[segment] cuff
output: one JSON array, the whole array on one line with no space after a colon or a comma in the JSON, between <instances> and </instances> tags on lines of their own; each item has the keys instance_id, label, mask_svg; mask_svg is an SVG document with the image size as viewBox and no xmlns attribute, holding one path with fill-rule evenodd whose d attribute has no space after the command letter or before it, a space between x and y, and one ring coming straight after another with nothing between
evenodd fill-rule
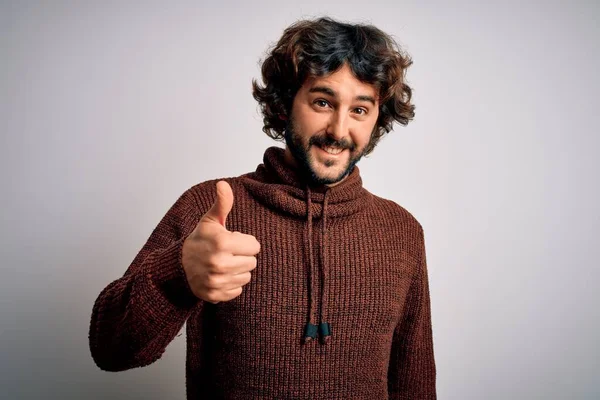
<instances>
[{"instance_id":1,"label":"cuff","mask_svg":"<svg viewBox=\"0 0 600 400\"><path fill-rule=\"evenodd\" d=\"M174 242L159 253L154 260L146 265L146 273L152 283L165 297L168 301L176 307L186 309L190 308L197 304L200 300L192 291L190 287L182 265L182 248L185 237Z\"/></svg>"}]
</instances>

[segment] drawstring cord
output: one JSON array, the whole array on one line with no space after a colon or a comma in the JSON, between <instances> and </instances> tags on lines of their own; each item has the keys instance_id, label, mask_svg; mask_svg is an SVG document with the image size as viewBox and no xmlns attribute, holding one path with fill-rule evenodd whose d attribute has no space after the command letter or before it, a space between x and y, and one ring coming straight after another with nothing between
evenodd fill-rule
<instances>
[{"instance_id":1,"label":"drawstring cord","mask_svg":"<svg viewBox=\"0 0 600 400\"><path fill-rule=\"evenodd\" d=\"M321 305L319 315L320 322L318 326L315 323L315 272L312 239L312 201L310 187L307 185L307 234L309 254L309 282L308 289L309 293L308 297L309 301L309 314L308 321L305 327L303 340L305 344L317 338L317 332L321 339L322 344L327 343L331 337L331 325L327 322L323 322L326 316L326 307L328 298L326 293L327 267L327 242L326 227L327 203L329 191L325 192L322 211L322 236L323 244L321 254L323 255L322 266L323 264L321 279Z\"/></svg>"},{"instance_id":2,"label":"drawstring cord","mask_svg":"<svg viewBox=\"0 0 600 400\"><path fill-rule=\"evenodd\" d=\"M306 343L316 339L318 329L314 322L315 307L314 294L314 264L312 242L312 209L311 192L309 187L307 185L307 215L308 213L307 222L307 229L308 231L306 239L308 240L309 258L309 283L308 288L309 314L308 321L305 327L303 342Z\"/></svg>"},{"instance_id":3,"label":"drawstring cord","mask_svg":"<svg viewBox=\"0 0 600 400\"><path fill-rule=\"evenodd\" d=\"M327 317L326 313L327 309L328 292L327 288L328 274L328 247L326 226L327 224L327 205L329 190L327 190L324 196L322 218L323 218L322 227L322 241L323 239L322 254L323 258L322 265L323 266L322 271L321 314L320 318L319 331L322 344L326 344L331 338L331 325L327 322Z\"/></svg>"}]
</instances>

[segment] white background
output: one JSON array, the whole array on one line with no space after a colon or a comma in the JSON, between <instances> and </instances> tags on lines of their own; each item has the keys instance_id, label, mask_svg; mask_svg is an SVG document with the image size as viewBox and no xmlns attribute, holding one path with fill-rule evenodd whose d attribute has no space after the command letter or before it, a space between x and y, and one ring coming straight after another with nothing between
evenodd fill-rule
<instances>
[{"instance_id":1,"label":"white background","mask_svg":"<svg viewBox=\"0 0 600 400\"><path fill-rule=\"evenodd\" d=\"M93 302L105 286L122 275L165 212L188 187L208 179L238 175L255 169L267 147L276 144L261 132L261 118L251 94L251 78L259 78L259 62L286 27L300 18L328 15L350 22L370 22L393 35L415 60L407 76L414 91L417 118L405 128L400 126L381 141L372 155L359 163L365 186L373 193L394 200L412 212L424 226L427 246L439 399L598 399L600 315L598 308L600 241L600 198L598 117L600 84L599 27L600 7L597 2L433 2L308 0L301 2L268 1L166 2L1 2L0 11L1 230L0 235L0 388L5 399L173 399L185 397L185 333L175 340L160 361L148 367L119 373L102 372L93 364L88 347L88 330Z\"/></svg>"}]
</instances>

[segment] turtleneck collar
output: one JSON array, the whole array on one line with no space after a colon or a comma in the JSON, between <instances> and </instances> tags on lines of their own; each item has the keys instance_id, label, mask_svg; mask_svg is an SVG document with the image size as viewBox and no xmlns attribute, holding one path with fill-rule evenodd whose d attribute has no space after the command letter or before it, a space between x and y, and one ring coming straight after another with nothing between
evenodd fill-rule
<instances>
[{"instance_id":1,"label":"turtleneck collar","mask_svg":"<svg viewBox=\"0 0 600 400\"><path fill-rule=\"evenodd\" d=\"M313 341L319 335L323 345L331 339L332 327L328 321L328 287L327 283L329 272L328 259L327 255L328 251L329 233L327 227L327 219L348 216L358 212L370 204L372 197L368 191L363 188L358 166L355 166L349 175L340 183L332 187L325 186L313 187L306 181L300 173L286 162L284 149L273 146L265 151L263 161L254 172L242 176L242 181L247 190L260 202L269 208L300 218L306 219L305 236L305 245L308 250L308 262L307 280L309 309L303 337L305 343ZM322 218L322 230L320 252L321 268L318 275L313 252L313 219ZM320 308L317 312L316 301L319 297L316 291L321 288ZM316 281L320 276L321 284Z\"/></svg>"},{"instance_id":2,"label":"turtleneck collar","mask_svg":"<svg viewBox=\"0 0 600 400\"><path fill-rule=\"evenodd\" d=\"M273 146L265 150L262 164L258 165L256 171L245 175L243 181L245 186L261 203L270 208L301 218L307 218L308 192L311 197L311 214L317 218L322 218L324 197L326 192L328 197L327 212L328 218L334 218L348 216L358 212L369 204L371 199L369 192L363 188L359 169L356 165L349 175L340 183L332 187L322 186L318 187L310 186L300 173L286 162L284 149Z\"/></svg>"}]
</instances>

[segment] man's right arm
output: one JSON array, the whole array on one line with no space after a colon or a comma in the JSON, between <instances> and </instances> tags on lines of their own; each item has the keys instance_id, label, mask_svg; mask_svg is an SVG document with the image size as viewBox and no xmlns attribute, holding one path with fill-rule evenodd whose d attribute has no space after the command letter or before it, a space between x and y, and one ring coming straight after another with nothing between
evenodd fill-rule
<instances>
[{"instance_id":1,"label":"man's right arm","mask_svg":"<svg viewBox=\"0 0 600 400\"><path fill-rule=\"evenodd\" d=\"M231 232L226 229L226 219L232 208L234 199L231 187L227 182L217 182L216 191L198 190L199 205L190 189L181 196L162 219L128 269L123 277L113 282L102 291L94 304L89 334L89 343L93 359L100 368L109 371L119 371L147 365L159 359L164 351L196 307L201 307L207 302L215 304L233 299L242 293L243 287L251 280L251 272L257 265L256 255L260 250L260 245L255 237L239 232ZM206 213L196 222L199 211L207 209Z\"/></svg>"},{"instance_id":2,"label":"man's right arm","mask_svg":"<svg viewBox=\"0 0 600 400\"><path fill-rule=\"evenodd\" d=\"M186 237L193 229L198 210L193 194L188 189L172 206L154 230L123 276L110 284L100 293L93 307L89 333L89 344L92 357L99 368L109 371L121 371L150 364L161 357L167 345L172 341L196 306L202 306L202 302L192 291L188 283L182 264L182 247Z\"/></svg>"}]
</instances>

